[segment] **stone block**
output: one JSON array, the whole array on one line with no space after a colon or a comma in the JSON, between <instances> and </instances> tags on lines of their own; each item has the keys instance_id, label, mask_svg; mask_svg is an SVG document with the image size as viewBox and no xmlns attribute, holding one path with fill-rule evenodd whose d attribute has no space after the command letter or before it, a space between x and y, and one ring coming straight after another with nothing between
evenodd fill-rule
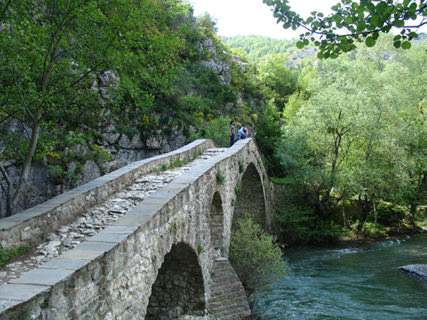
<instances>
[{"instance_id":1,"label":"stone block","mask_svg":"<svg viewBox=\"0 0 427 320\"><path fill-rule=\"evenodd\" d=\"M118 244L114 243L99 242L91 241L87 241L80 244L80 245L73 249L65 252L58 257L58 259L75 259L92 260L101 256Z\"/></svg>"},{"instance_id":2,"label":"stone block","mask_svg":"<svg viewBox=\"0 0 427 320\"><path fill-rule=\"evenodd\" d=\"M73 271L65 269L35 269L24 273L18 278L9 281L10 284L19 284L38 285L42 285L47 286L56 284L56 283L64 280L68 277L72 275Z\"/></svg>"},{"instance_id":3,"label":"stone block","mask_svg":"<svg viewBox=\"0 0 427 320\"><path fill-rule=\"evenodd\" d=\"M36 285L8 283L0 286L0 301L26 301L34 296L47 291L51 288L49 286L41 285Z\"/></svg>"}]
</instances>

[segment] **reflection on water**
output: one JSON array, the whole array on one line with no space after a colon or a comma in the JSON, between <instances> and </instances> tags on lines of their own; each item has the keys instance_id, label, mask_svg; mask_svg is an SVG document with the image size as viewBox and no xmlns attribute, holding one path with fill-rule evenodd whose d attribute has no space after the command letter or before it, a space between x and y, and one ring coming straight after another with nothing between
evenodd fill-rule
<instances>
[{"instance_id":1,"label":"reflection on water","mask_svg":"<svg viewBox=\"0 0 427 320\"><path fill-rule=\"evenodd\" d=\"M290 265L290 272L278 282L271 284L271 288L257 293L253 312L256 319L274 320L289 319L346 319L375 320L379 319L390 320L412 319L427 320L427 282L396 270L400 266L411 264L427 264L427 234L413 236L381 241L373 244L357 244L335 247L308 247L288 249L285 253Z\"/></svg>"}]
</instances>

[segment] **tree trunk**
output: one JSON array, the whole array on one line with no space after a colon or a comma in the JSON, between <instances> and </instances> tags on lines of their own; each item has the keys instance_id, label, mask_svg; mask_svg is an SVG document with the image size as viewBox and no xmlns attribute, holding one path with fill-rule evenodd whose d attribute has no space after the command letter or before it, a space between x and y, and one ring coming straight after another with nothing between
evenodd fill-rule
<instances>
[{"instance_id":1,"label":"tree trunk","mask_svg":"<svg viewBox=\"0 0 427 320\"><path fill-rule=\"evenodd\" d=\"M35 113L33 123L31 140L30 145L23 163L21 173L19 178L18 183L13 196L10 207L8 210L7 215L9 216L17 212L19 202L21 198L24 187L26 186L33 157L35 153L39 135L39 132L42 120L42 105L39 105Z\"/></svg>"},{"instance_id":2,"label":"tree trunk","mask_svg":"<svg viewBox=\"0 0 427 320\"><path fill-rule=\"evenodd\" d=\"M362 215L361 217L358 225L357 228L358 233L360 234L363 228L364 223L367 221L369 214L372 210L373 204L374 195L373 194L371 200L370 198L369 200L367 196L364 197L364 200L359 194L358 201L362 210Z\"/></svg>"},{"instance_id":3,"label":"tree trunk","mask_svg":"<svg viewBox=\"0 0 427 320\"><path fill-rule=\"evenodd\" d=\"M10 216L11 214L11 196L12 184L8 174L6 170L2 164L0 164L0 171L6 181L6 188L2 187L4 186L2 184L1 186L6 196L6 216Z\"/></svg>"}]
</instances>

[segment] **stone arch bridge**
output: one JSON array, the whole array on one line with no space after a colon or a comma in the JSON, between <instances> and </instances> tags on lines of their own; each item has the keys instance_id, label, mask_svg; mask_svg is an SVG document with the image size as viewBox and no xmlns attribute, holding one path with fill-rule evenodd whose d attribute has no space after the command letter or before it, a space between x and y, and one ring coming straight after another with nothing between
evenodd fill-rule
<instances>
[{"instance_id":1,"label":"stone arch bridge","mask_svg":"<svg viewBox=\"0 0 427 320\"><path fill-rule=\"evenodd\" d=\"M5 283L0 286L0 319L175 319L183 314L201 316L208 314L218 319L245 319L250 317L250 311L244 290L227 258L233 221L247 212L268 230L272 228L270 209L270 184L254 140L245 139L192 167L185 173L144 199L115 222L77 246ZM59 196L45 203L0 221L0 239L4 248L24 244L33 247L45 238L47 233L58 229L61 225L74 219L85 209L108 198L142 175L168 166L175 161L193 158L215 145L209 140L199 140L173 152L134 163Z\"/></svg>"}]
</instances>

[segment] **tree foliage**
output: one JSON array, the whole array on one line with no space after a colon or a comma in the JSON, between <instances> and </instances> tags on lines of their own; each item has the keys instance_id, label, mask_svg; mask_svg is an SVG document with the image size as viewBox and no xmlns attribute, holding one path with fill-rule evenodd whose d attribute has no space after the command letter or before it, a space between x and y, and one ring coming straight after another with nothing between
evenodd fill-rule
<instances>
[{"instance_id":1,"label":"tree foliage","mask_svg":"<svg viewBox=\"0 0 427 320\"><path fill-rule=\"evenodd\" d=\"M375 45L380 33L388 33L394 28L400 29L401 33L393 38L394 47L407 49L411 48L411 41L418 36L417 29L421 26L427 24L427 3L423 0L406 0L402 1L386 0L362 0L358 1L344 0L331 7L332 13L327 16L320 12L313 11L306 20L292 10L287 0L263 0L264 3L274 8L274 17L282 24L285 29L291 28L295 30L299 28L305 29L305 33L301 34L297 47L302 48L313 42L319 49L318 58L335 58L343 52L348 52L356 48L356 43L364 41L367 47L371 47Z\"/></svg>"},{"instance_id":2,"label":"tree foliage","mask_svg":"<svg viewBox=\"0 0 427 320\"><path fill-rule=\"evenodd\" d=\"M235 270L246 290L252 290L257 287L265 286L286 273L287 269L287 264L283 258L281 249L277 245L273 244L273 237L261 229L261 226L253 222L250 217L246 217L237 221L237 229L233 232L231 237L229 258L234 270Z\"/></svg>"},{"instance_id":3,"label":"tree foliage","mask_svg":"<svg viewBox=\"0 0 427 320\"><path fill-rule=\"evenodd\" d=\"M338 223L336 212L345 201L356 201L362 210L358 226L359 233L365 222L373 218L376 204L381 200L411 208L412 212L407 221L413 220L416 207L426 202L426 168L427 159L425 140L427 130L424 114L426 89L425 72L426 53L422 46L416 46L404 54L382 43L377 52L370 50L362 50L356 55L346 55L334 60L322 61L309 85L311 97L287 123L283 128L283 135L278 147L278 155L285 170L288 186L287 197L294 205L281 210L283 228L292 231L291 223L297 214L299 202L301 215L298 219L306 219L306 223L320 219L325 223ZM388 61L383 60L379 51L388 52Z\"/></svg>"},{"instance_id":4,"label":"tree foliage","mask_svg":"<svg viewBox=\"0 0 427 320\"><path fill-rule=\"evenodd\" d=\"M83 167L88 160L95 161L103 174L108 170L117 168L117 162L110 157L121 151L121 141L137 137L143 146L151 139L174 139L173 135L183 133L186 137L216 133L211 128L216 126L215 119L229 116L247 123L253 122L252 115L262 108L263 98L253 68L245 67L233 59L216 34L214 21L207 15L195 19L189 6L181 0L123 0L103 1L64 0L48 1L24 0L20 1L4 1L0 3L0 56L2 60L0 71L0 186L6 199L9 214L35 204L25 201L19 201L19 197L28 186L26 182L31 168L38 166L49 169L48 180L59 187L45 198L47 199L61 190L75 187ZM20 183L13 179L15 168L22 169ZM222 68L223 79L213 66ZM110 135L119 136L113 143L109 140ZM5 207L2 200L1 211Z\"/></svg>"},{"instance_id":5,"label":"tree foliage","mask_svg":"<svg viewBox=\"0 0 427 320\"><path fill-rule=\"evenodd\" d=\"M25 0L21 1L3 1L0 5L0 54L2 61L0 68L0 122L3 130L10 133L1 136L2 146L0 169L6 183L1 185L7 192L9 214L18 208L20 197L26 185L31 164L34 158L44 158L59 141L58 132L64 133L67 126L74 127L85 124L93 137L97 136L97 129L105 125L105 117L120 118L123 110L119 107L107 110L104 97L96 87L101 75L112 70L120 76L123 72L132 73L137 80L131 85L125 81L121 82L123 95L128 95L134 100L137 108L152 100L152 96L167 89L174 72L171 66L175 64L178 51L182 46L176 29L171 27L171 22L180 10L176 2L165 0L157 2L142 0L89 1L77 0L46 1ZM22 167L19 180L16 185L10 180L4 166L11 161ZM118 83L111 83L111 90Z\"/></svg>"},{"instance_id":6,"label":"tree foliage","mask_svg":"<svg viewBox=\"0 0 427 320\"><path fill-rule=\"evenodd\" d=\"M247 58L250 63L256 63L266 55L274 55L287 54L294 47L295 43L293 40L277 39L267 37L252 35L248 36L240 36L224 37L223 39L224 43L228 45L232 49L243 49L243 53Z\"/></svg>"}]
</instances>

